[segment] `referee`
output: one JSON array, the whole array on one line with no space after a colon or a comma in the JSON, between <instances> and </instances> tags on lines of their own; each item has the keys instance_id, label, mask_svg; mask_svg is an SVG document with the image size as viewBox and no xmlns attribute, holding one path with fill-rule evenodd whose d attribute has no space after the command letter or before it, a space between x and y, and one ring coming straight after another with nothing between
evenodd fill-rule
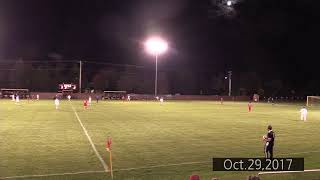
<instances>
[{"instance_id":1,"label":"referee","mask_svg":"<svg viewBox=\"0 0 320 180\"><path fill-rule=\"evenodd\" d=\"M275 137L275 133L273 132L271 124L270 126L269 124L267 129L268 131L267 136L265 140L266 141L265 146L265 158L273 159L271 158L273 158L273 149Z\"/></svg>"}]
</instances>

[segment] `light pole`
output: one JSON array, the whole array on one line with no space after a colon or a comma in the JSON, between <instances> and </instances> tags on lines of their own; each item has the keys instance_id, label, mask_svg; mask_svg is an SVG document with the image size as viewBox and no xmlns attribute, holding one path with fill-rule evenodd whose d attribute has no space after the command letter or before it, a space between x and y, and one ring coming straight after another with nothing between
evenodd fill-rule
<instances>
[{"instance_id":1,"label":"light pole","mask_svg":"<svg viewBox=\"0 0 320 180\"><path fill-rule=\"evenodd\" d=\"M228 96L231 96L231 92L232 88L231 90L232 86L232 71L228 71L229 87L229 91Z\"/></svg>"},{"instance_id":2,"label":"light pole","mask_svg":"<svg viewBox=\"0 0 320 180\"><path fill-rule=\"evenodd\" d=\"M167 42L159 37L150 37L145 43L145 47L148 53L149 53L155 56L156 66L155 75L155 79L154 92L155 98L157 95L157 86L158 76L157 78L158 70L158 57L159 55L164 53L168 48L168 46Z\"/></svg>"},{"instance_id":3,"label":"light pole","mask_svg":"<svg viewBox=\"0 0 320 180\"><path fill-rule=\"evenodd\" d=\"M79 92L81 95L82 87L82 62L80 59L79 64L80 65L79 72Z\"/></svg>"}]
</instances>

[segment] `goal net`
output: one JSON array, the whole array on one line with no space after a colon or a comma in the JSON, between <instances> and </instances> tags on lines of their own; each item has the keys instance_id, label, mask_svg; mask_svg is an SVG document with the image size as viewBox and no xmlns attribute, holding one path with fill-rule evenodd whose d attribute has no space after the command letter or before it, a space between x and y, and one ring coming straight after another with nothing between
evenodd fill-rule
<instances>
[{"instance_id":1,"label":"goal net","mask_svg":"<svg viewBox=\"0 0 320 180\"><path fill-rule=\"evenodd\" d=\"M320 96L307 96L307 99L306 106L315 106L320 105Z\"/></svg>"},{"instance_id":2,"label":"goal net","mask_svg":"<svg viewBox=\"0 0 320 180\"><path fill-rule=\"evenodd\" d=\"M26 98L30 97L30 93L29 89L11 89L4 88L0 89L0 96L3 98L11 98L13 94L15 96L19 95L20 98L23 99L21 98Z\"/></svg>"},{"instance_id":3,"label":"goal net","mask_svg":"<svg viewBox=\"0 0 320 180\"><path fill-rule=\"evenodd\" d=\"M125 91L104 91L104 99L115 99L119 100L120 99L125 99L127 92Z\"/></svg>"}]
</instances>

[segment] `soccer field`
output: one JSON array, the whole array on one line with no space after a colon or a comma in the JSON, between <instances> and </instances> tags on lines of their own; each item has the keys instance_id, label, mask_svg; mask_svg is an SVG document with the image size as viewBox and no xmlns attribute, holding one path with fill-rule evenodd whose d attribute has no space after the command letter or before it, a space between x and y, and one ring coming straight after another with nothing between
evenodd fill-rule
<instances>
[{"instance_id":1,"label":"soccer field","mask_svg":"<svg viewBox=\"0 0 320 180\"><path fill-rule=\"evenodd\" d=\"M48 180L57 179L111 179L109 173L104 172L109 166L109 154L105 149L106 137L111 136L113 141L112 146L114 179L146 180L155 179L187 179L193 172L197 172L201 178L211 180L212 176L222 179L245 179L249 175L254 175L259 172L212 172L212 157L264 157L262 137L266 132L267 125L271 123L276 134L275 157L305 157L305 169L320 169L320 108L313 107L309 109L307 122L299 121L301 104L278 104L274 105L262 103L255 104L251 113L247 113L247 103L233 102L226 102L221 106L219 102L201 101L184 101L166 102L162 105L158 102L136 101L129 102L115 101L101 101L96 105L95 101L89 109L84 110L81 101L61 101L60 110L55 110L53 100L29 101L31 102L22 101L19 106L8 100L0 100L0 179L44 179ZM320 179L320 173L316 173L301 178L306 179ZM279 176L279 179L295 179L294 175L288 176ZM273 179L277 179L274 175Z\"/></svg>"}]
</instances>

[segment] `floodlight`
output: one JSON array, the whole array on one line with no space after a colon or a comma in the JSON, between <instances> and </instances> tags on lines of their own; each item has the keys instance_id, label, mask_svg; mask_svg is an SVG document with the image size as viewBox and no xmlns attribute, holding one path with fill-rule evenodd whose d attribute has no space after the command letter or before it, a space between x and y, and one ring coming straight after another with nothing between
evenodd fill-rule
<instances>
[{"instance_id":1,"label":"floodlight","mask_svg":"<svg viewBox=\"0 0 320 180\"><path fill-rule=\"evenodd\" d=\"M166 41L158 37L153 37L149 39L148 39L145 43L146 50L150 53L154 55L158 55L163 53L168 49L168 45Z\"/></svg>"},{"instance_id":2,"label":"floodlight","mask_svg":"<svg viewBox=\"0 0 320 180\"><path fill-rule=\"evenodd\" d=\"M232 1L230 0L227 1L227 6L231 6L232 5Z\"/></svg>"}]
</instances>

